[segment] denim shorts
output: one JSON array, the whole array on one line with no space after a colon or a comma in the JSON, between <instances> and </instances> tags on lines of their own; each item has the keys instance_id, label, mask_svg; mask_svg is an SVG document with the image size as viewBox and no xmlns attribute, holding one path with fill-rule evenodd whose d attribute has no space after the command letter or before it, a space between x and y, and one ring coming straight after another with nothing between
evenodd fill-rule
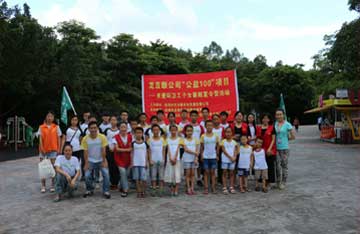
<instances>
[{"instance_id":1,"label":"denim shorts","mask_svg":"<svg viewBox=\"0 0 360 234\"><path fill-rule=\"evenodd\" d=\"M228 163L224 162L226 163L223 162L221 165L221 169L226 170L234 170L235 168L235 163Z\"/></svg>"},{"instance_id":2,"label":"denim shorts","mask_svg":"<svg viewBox=\"0 0 360 234\"><path fill-rule=\"evenodd\" d=\"M203 162L203 169L206 170L216 169L217 167L217 160L215 159L204 159Z\"/></svg>"},{"instance_id":3,"label":"denim shorts","mask_svg":"<svg viewBox=\"0 0 360 234\"><path fill-rule=\"evenodd\" d=\"M196 162L183 162L183 168L186 169L195 169L196 168L195 163Z\"/></svg>"},{"instance_id":4,"label":"denim shorts","mask_svg":"<svg viewBox=\"0 0 360 234\"><path fill-rule=\"evenodd\" d=\"M145 167L138 166L134 166L132 170L133 174L133 180L147 181L146 180L146 171Z\"/></svg>"},{"instance_id":5,"label":"denim shorts","mask_svg":"<svg viewBox=\"0 0 360 234\"><path fill-rule=\"evenodd\" d=\"M249 176L249 169L239 168L238 169L238 176L245 176L245 177Z\"/></svg>"},{"instance_id":6,"label":"denim shorts","mask_svg":"<svg viewBox=\"0 0 360 234\"><path fill-rule=\"evenodd\" d=\"M164 162L155 162L154 165L150 166L151 174L151 180L153 181L157 181L158 178L160 182L161 181L165 180L164 179Z\"/></svg>"},{"instance_id":7,"label":"denim shorts","mask_svg":"<svg viewBox=\"0 0 360 234\"><path fill-rule=\"evenodd\" d=\"M57 151L50 151L52 152L48 152L44 154L40 153L39 156L39 157L43 159L43 158L54 159L57 157Z\"/></svg>"}]
</instances>

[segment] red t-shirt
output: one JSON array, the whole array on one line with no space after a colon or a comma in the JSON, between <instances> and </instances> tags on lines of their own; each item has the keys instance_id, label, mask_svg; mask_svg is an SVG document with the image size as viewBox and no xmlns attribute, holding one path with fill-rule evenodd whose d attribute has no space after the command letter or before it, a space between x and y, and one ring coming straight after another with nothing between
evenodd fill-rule
<instances>
[{"instance_id":1,"label":"red t-shirt","mask_svg":"<svg viewBox=\"0 0 360 234\"><path fill-rule=\"evenodd\" d=\"M126 168L130 166L131 160L131 152L117 152L115 151L114 155L114 159L117 166ZM123 149L129 148L131 147L132 139L132 138L131 134L127 134L127 138L126 142L123 141L120 135L121 134L118 134L114 137L119 148L125 148Z\"/></svg>"},{"instance_id":2,"label":"red t-shirt","mask_svg":"<svg viewBox=\"0 0 360 234\"><path fill-rule=\"evenodd\" d=\"M266 153L270 146L272 141L272 137L275 133L275 130L273 125L269 125L265 131L262 128L262 126L257 126L257 132L256 130L257 136L257 137L261 137L263 140L263 149L264 149ZM271 150L273 156L276 156L276 142L275 141L272 148L272 152Z\"/></svg>"}]
</instances>

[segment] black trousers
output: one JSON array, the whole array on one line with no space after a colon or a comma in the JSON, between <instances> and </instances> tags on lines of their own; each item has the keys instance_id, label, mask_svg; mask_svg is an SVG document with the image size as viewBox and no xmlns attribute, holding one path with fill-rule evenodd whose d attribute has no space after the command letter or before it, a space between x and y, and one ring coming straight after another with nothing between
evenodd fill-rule
<instances>
[{"instance_id":1,"label":"black trousers","mask_svg":"<svg viewBox=\"0 0 360 234\"><path fill-rule=\"evenodd\" d=\"M83 150L81 150L73 152L73 156L77 157L80 162L81 160L81 170L83 178L85 176L84 165L85 165L84 154Z\"/></svg>"},{"instance_id":2,"label":"black trousers","mask_svg":"<svg viewBox=\"0 0 360 234\"><path fill-rule=\"evenodd\" d=\"M269 156L266 156L266 160L268 167L268 183L275 183L276 179L275 173L276 171L276 157L273 155Z\"/></svg>"},{"instance_id":3,"label":"black trousers","mask_svg":"<svg viewBox=\"0 0 360 234\"><path fill-rule=\"evenodd\" d=\"M110 180L110 184L114 186L117 186L119 182L120 177L118 168L116 165L114 158L114 153L110 151L110 150L107 146L106 153L106 157L108 164L109 174Z\"/></svg>"}]
</instances>

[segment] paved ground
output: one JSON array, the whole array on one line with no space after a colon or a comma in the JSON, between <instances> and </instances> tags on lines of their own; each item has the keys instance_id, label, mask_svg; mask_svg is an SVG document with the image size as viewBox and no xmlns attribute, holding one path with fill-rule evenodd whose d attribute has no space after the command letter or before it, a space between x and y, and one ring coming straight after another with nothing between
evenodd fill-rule
<instances>
[{"instance_id":1,"label":"paved ground","mask_svg":"<svg viewBox=\"0 0 360 234\"><path fill-rule=\"evenodd\" d=\"M207 196L201 195L189 197L185 195L175 198L146 198L142 200L136 199L134 193L127 198L121 198L118 193L113 193L112 200L106 200L101 197L99 192L92 198L84 199L79 195L72 200L65 200L59 203L53 203L51 194L40 194L37 176L37 158L34 157L0 163L0 233L208 233L343 233L360 233L360 175L359 171L360 159L360 145L336 145L320 142L317 136L316 127L302 127L296 141L291 145L290 168L288 188L284 191L272 190L267 194L252 192L247 194L225 195L220 194Z\"/></svg>"}]
</instances>

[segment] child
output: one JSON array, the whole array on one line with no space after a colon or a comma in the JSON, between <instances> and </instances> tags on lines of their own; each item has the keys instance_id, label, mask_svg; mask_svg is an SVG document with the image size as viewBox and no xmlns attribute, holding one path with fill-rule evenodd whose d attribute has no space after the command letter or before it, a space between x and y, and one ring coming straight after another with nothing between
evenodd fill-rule
<instances>
[{"instance_id":1,"label":"child","mask_svg":"<svg viewBox=\"0 0 360 234\"><path fill-rule=\"evenodd\" d=\"M111 128L110 120L110 116L106 111L104 114L103 112L102 118L102 122L99 127L100 131L100 133L103 133L104 134L106 129Z\"/></svg>"},{"instance_id":2,"label":"child","mask_svg":"<svg viewBox=\"0 0 360 234\"><path fill-rule=\"evenodd\" d=\"M206 128L205 123L208 119L209 121L209 117L210 111L208 107L203 107L201 110L203 120L200 122L200 125L205 128Z\"/></svg>"},{"instance_id":3,"label":"child","mask_svg":"<svg viewBox=\"0 0 360 234\"><path fill-rule=\"evenodd\" d=\"M248 135L249 133L248 138L249 144L253 147L254 147L257 134L257 130L255 120L255 115L251 113L247 116Z\"/></svg>"},{"instance_id":4,"label":"child","mask_svg":"<svg viewBox=\"0 0 360 234\"><path fill-rule=\"evenodd\" d=\"M212 191L215 195L216 191L216 186L215 171L217 167L217 162L219 158L218 156L219 146L219 137L211 131L213 131L213 123L211 120L207 120L205 123L206 130L205 134L201 136L201 158L203 162L203 167L205 171L204 176L204 194L207 195L208 193L208 183L209 175L211 178L211 183Z\"/></svg>"},{"instance_id":5,"label":"child","mask_svg":"<svg viewBox=\"0 0 360 234\"><path fill-rule=\"evenodd\" d=\"M158 123L161 129L163 129L167 126L166 125L164 121L165 115L164 111L160 109L159 111L158 109L156 116L157 114L158 119Z\"/></svg>"},{"instance_id":6,"label":"child","mask_svg":"<svg viewBox=\"0 0 360 234\"><path fill-rule=\"evenodd\" d=\"M73 152L71 144L65 144L63 148L64 155L59 155L56 159L54 166L57 173L55 182L56 194L57 194L54 202L57 202L61 200L61 197L64 192L68 192L69 197L73 197L73 192L77 189L78 179L80 176L80 167L78 159L72 155Z\"/></svg>"},{"instance_id":7,"label":"child","mask_svg":"<svg viewBox=\"0 0 360 234\"><path fill-rule=\"evenodd\" d=\"M184 129L185 126L191 123L188 120L188 111L185 109L184 108L181 112L181 121L179 123L179 127L182 129Z\"/></svg>"},{"instance_id":8,"label":"child","mask_svg":"<svg viewBox=\"0 0 360 234\"><path fill-rule=\"evenodd\" d=\"M183 144L183 142L182 138L178 137L178 127L175 125L171 125L169 129L170 129L171 135L167 140L167 163L165 171L165 182L170 183L171 185L171 195L174 196L178 196L179 183L181 182L181 169L180 152L180 148Z\"/></svg>"},{"instance_id":9,"label":"child","mask_svg":"<svg viewBox=\"0 0 360 234\"><path fill-rule=\"evenodd\" d=\"M220 117L221 121L220 125L225 129L230 126L227 120L227 119L229 115L226 111L222 111L220 114Z\"/></svg>"},{"instance_id":10,"label":"child","mask_svg":"<svg viewBox=\"0 0 360 234\"><path fill-rule=\"evenodd\" d=\"M155 123L152 127L153 137L150 137L147 142L149 146L150 150L150 163L152 190L151 195L155 197L156 193L161 197L163 193L164 183L164 170L165 156L166 142L164 138L160 137L160 126L156 124ZM157 181L159 181L158 186L159 190L158 192L156 191L157 187Z\"/></svg>"},{"instance_id":11,"label":"child","mask_svg":"<svg viewBox=\"0 0 360 234\"><path fill-rule=\"evenodd\" d=\"M174 112L169 112L167 117L168 117L169 124L165 126L164 131L165 129L165 132L164 137L166 138L170 137L171 134L169 129L171 125L177 125L176 122L176 116ZM178 130L181 131L181 129Z\"/></svg>"},{"instance_id":12,"label":"child","mask_svg":"<svg viewBox=\"0 0 360 234\"><path fill-rule=\"evenodd\" d=\"M147 123L147 118L148 118L146 113L140 113L138 116L138 126L143 128L143 131L146 132L149 127L150 129L150 127Z\"/></svg>"},{"instance_id":13,"label":"child","mask_svg":"<svg viewBox=\"0 0 360 234\"><path fill-rule=\"evenodd\" d=\"M252 147L248 144L248 140L246 135L242 135L241 138L240 152L238 164L238 172L240 188L240 192L243 193L248 192L250 191L247 186L247 180L249 175L250 169L250 167L252 167L253 162Z\"/></svg>"},{"instance_id":14,"label":"child","mask_svg":"<svg viewBox=\"0 0 360 234\"><path fill-rule=\"evenodd\" d=\"M192 137L200 141L201 136L203 135L205 131L203 127L198 122L198 117L199 115L197 110L192 110L190 113L190 117L191 121L190 124L193 128L193 133ZM197 179L197 184L198 186L202 186L203 185L202 180L202 176L201 178L202 172L202 166L199 162L199 165L196 171L196 175L195 176ZM185 135L185 133L183 130L183 135Z\"/></svg>"},{"instance_id":15,"label":"child","mask_svg":"<svg viewBox=\"0 0 360 234\"><path fill-rule=\"evenodd\" d=\"M128 188L129 190L128 180L129 168L131 163L132 139L133 139L130 133L127 133L127 123L123 122L119 124L120 133L116 135L112 141L114 146L114 160L116 165L119 172L119 181L118 188L121 193L121 197L127 197L128 195Z\"/></svg>"},{"instance_id":16,"label":"child","mask_svg":"<svg viewBox=\"0 0 360 234\"><path fill-rule=\"evenodd\" d=\"M184 145L184 149L183 160L186 177L187 195L195 195L194 189L195 177L195 167L196 169L198 162L198 158L197 160L200 150L200 143L198 139L192 137L193 133L193 126L189 125L187 125L184 130L185 134Z\"/></svg>"},{"instance_id":17,"label":"child","mask_svg":"<svg viewBox=\"0 0 360 234\"><path fill-rule=\"evenodd\" d=\"M132 137L132 139L135 139L135 130L137 126L138 128L138 121L134 119L131 119L130 121L131 131L129 132Z\"/></svg>"},{"instance_id":18,"label":"child","mask_svg":"<svg viewBox=\"0 0 360 234\"><path fill-rule=\"evenodd\" d=\"M146 141L153 136L152 128L151 127L156 124L160 126L160 135L163 136L165 135L165 133L163 129L159 123L159 118L155 115L153 116L151 116L150 121L151 121L151 125L145 132L145 137Z\"/></svg>"},{"instance_id":19,"label":"child","mask_svg":"<svg viewBox=\"0 0 360 234\"><path fill-rule=\"evenodd\" d=\"M233 138L233 133L231 128L227 127L225 131L225 138L227 139L222 140L220 145L222 150L221 158L222 158L221 168L223 171L222 178L223 188L223 192L226 196L229 192L227 189L227 179L229 174L230 176L230 185L229 189L231 194L235 194L234 185L234 173L236 158L239 151L239 146Z\"/></svg>"},{"instance_id":20,"label":"child","mask_svg":"<svg viewBox=\"0 0 360 234\"><path fill-rule=\"evenodd\" d=\"M143 198L145 197L146 175L146 171L149 161L149 147L147 143L143 140L143 128L139 127L138 126L135 130L135 141L133 141L132 146L132 150L131 155L133 171L133 178L136 182L136 186L137 196L139 198Z\"/></svg>"},{"instance_id":21,"label":"child","mask_svg":"<svg viewBox=\"0 0 360 234\"><path fill-rule=\"evenodd\" d=\"M261 138L257 138L256 141L253 153L254 161L255 161L254 165L255 173L256 185L255 189L256 191L260 191L259 185L259 181L258 181L261 177L262 181L262 191L265 193L269 192L268 191L266 185L266 181L268 178L268 168L265 157L265 152L263 148L262 147L263 141Z\"/></svg>"}]
</instances>

